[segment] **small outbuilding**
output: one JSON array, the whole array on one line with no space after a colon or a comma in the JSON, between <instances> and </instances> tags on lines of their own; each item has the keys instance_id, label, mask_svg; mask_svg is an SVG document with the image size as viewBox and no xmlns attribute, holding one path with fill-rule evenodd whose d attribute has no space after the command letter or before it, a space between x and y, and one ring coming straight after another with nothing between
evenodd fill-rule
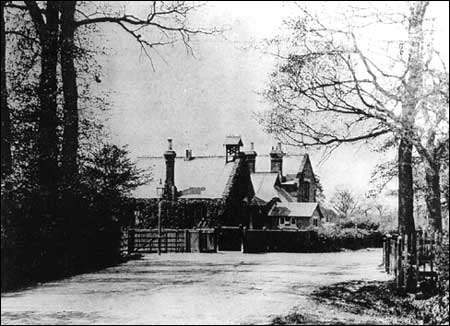
<instances>
[{"instance_id":1,"label":"small outbuilding","mask_svg":"<svg viewBox=\"0 0 450 326\"><path fill-rule=\"evenodd\" d=\"M287 229L303 229L309 226L319 226L323 217L319 206L317 202L276 202L269 211L268 216L272 228Z\"/></svg>"}]
</instances>

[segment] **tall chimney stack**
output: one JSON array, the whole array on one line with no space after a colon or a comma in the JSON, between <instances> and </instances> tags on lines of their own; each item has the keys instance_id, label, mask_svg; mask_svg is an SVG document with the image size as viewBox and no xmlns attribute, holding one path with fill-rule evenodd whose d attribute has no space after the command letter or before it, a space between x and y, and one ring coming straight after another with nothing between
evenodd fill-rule
<instances>
[{"instance_id":1,"label":"tall chimney stack","mask_svg":"<svg viewBox=\"0 0 450 326\"><path fill-rule=\"evenodd\" d=\"M164 196L165 198L170 200L174 200L176 196L176 189L174 179L174 175L175 163L176 153L172 148L172 140L170 137L168 140L168 150L164 152L164 156L166 165L166 174L165 187Z\"/></svg>"},{"instance_id":2,"label":"tall chimney stack","mask_svg":"<svg viewBox=\"0 0 450 326\"><path fill-rule=\"evenodd\" d=\"M255 143L251 142L251 147L250 151L246 151L244 152L245 156L245 160L249 169L250 173L255 173L255 165L257 153L256 152L254 149L254 144Z\"/></svg>"},{"instance_id":3,"label":"tall chimney stack","mask_svg":"<svg viewBox=\"0 0 450 326\"><path fill-rule=\"evenodd\" d=\"M280 173L282 176L282 166L284 153L282 151L281 146L281 142L279 142L276 148L272 147L272 149L270 153L271 163L271 172L274 173Z\"/></svg>"}]
</instances>

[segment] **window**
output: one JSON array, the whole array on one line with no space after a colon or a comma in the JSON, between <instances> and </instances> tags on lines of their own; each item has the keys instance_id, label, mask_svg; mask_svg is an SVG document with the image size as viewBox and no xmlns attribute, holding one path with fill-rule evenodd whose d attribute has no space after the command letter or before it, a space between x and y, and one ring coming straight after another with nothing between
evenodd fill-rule
<instances>
[{"instance_id":1,"label":"window","mask_svg":"<svg viewBox=\"0 0 450 326\"><path fill-rule=\"evenodd\" d=\"M283 224L287 225L290 225L290 218L289 217L285 217L284 221L285 223Z\"/></svg>"},{"instance_id":2,"label":"window","mask_svg":"<svg viewBox=\"0 0 450 326\"><path fill-rule=\"evenodd\" d=\"M314 226L318 226L318 219L317 218L313 218L313 224Z\"/></svg>"}]
</instances>

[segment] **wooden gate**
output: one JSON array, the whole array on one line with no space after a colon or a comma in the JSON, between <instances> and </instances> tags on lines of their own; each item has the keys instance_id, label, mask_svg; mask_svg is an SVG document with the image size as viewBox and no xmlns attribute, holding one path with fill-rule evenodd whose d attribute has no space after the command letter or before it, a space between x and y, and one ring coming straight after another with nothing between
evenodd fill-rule
<instances>
[{"instance_id":1,"label":"wooden gate","mask_svg":"<svg viewBox=\"0 0 450 326\"><path fill-rule=\"evenodd\" d=\"M128 229L128 253L154 253L158 252L158 247L162 253L175 252L186 252L190 251L190 243L188 230L180 229L165 229L161 230L161 236L159 237L158 229Z\"/></svg>"},{"instance_id":2,"label":"wooden gate","mask_svg":"<svg viewBox=\"0 0 450 326\"><path fill-rule=\"evenodd\" d=\"M121 247L122 254L145 253L155 253L159 252L163 253L176 252L217 252L217 246L216 233L215 229L162 229L159 236L158 229L129 229L123 232Z\"/></svg>"}]
</instances>

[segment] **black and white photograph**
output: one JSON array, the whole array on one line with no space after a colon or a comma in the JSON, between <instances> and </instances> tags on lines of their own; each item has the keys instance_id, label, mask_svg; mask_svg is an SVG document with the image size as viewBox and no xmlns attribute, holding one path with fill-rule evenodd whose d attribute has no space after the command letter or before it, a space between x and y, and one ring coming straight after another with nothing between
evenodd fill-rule
<instances>
[{"instance_id":1,"label":"black and white photograph","mask_svg":"<svg viewBox=\"0 0 450 326\"><path fill-rule=\"evenodd\" d=\"M449 325L449 1L1 1L1 325L206 325Z\"/></svg>"}]
</instances>

